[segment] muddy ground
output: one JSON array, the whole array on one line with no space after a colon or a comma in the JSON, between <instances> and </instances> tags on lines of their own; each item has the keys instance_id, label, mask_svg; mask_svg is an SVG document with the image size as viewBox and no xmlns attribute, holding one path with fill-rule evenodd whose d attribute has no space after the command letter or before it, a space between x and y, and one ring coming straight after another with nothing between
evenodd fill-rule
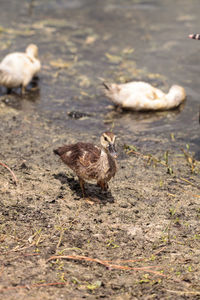
<instances>
[{"instance_id":1,"label":"muddy ground","mask_svg":"<svg viewBox=\"0 0 200 300\"><path fill-rule=\"evenodd\" d=\"M119 155L117 176L111 181L109 195L102 195L94 184L87 184L87 193L100 199L101 203L90 204L82 199L79 184L70 170L53 154L52 150L63 141L73 142L75 140L80 140L80 136L67 130L56 127L49 120L39 119L37 112L33 115L17 111L1 102L1 161L5 162L12 168L18 180L16 186L10 172L1 166L0 170L1 192L1 282L0 289L2 296L8 299L120 299L200 299L199 282L200 273L199 264L200 247L199 224L200 213L199 206L200 191L199 180L199 161L195 165L189 163L180 148L181 138L157 138L152 134L147 137L134 138L134 148L129 146L125 151L126 136L119 136L118 149ZM73 259L49 259L54 255L73 256ZM83 140L98 142L98 137L87 136ZM170 150L167 161L163 149ZM97 261L87 261L86 258L97 259ZM154 160L149 159L150 152ZM79 260L79 256L84 256L83 260ZM98 261L107 261L103 265Z\"/></svg>"},{"instance_id":2,"label":"muddy ground","mask_svg":"<svg viewBox=\"0 0 200 300\"><path fill-rule=\"evenodd\" d=\"M31 84L23 97L18 89L7 95L5 89L0 88L0 161L11 168L17 179L17 185L8 169L0 165L0 299L71 299L114 299L118 300L141 299L200 299L200 204L199 103L199 42L187 39L187 35L199 26L199 1L176 0L158 1L121 0L23 1L2 0L0 15L0 50L1 59L6 53L18 50L22 51L31 42L37 43L42 66L38 81ZM88 183L86 187L90 197L97 198L99 202L90 203L81 198L81 190L76 177L53 153L53 149L65 143L80 141L99 143L100 133L111 129L117 136L118 172L110 184L110 190L107 195L101 193L97 185ZM111 82L125 82L133 80L144 80L166 91L174 82L183 85L187 93L187 99L181 107L169 112L147 113L118 112L102 94L100 87L103 78Z\"/></svg>"}]
</instances>

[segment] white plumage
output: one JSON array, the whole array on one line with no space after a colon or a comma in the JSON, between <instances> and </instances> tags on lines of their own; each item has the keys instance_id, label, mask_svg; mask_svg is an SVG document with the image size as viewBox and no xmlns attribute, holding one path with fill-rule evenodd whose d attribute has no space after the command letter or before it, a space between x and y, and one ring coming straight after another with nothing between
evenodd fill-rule
<instances>
[{"instance_id":1,"label":"white plumage","mask_svg":"<svg viewBox=\"0 0 200 300\"><path fill-rule=\"evenodd\" d=\"M110 84L104 83L106 96L110 99L117 105L123 108L129 109L137 111L148 110L166 110L174 108L178 106L183 102L186 97L186 93L183 87L176 85L172 86L167 94L156 88L147 83L138 81L139 82L133 82L122 84Z\"/></svg>"},{"instance_id":2,"label":"white plumage","mask_svg":"<svg viewBox=\"0 0 200 300\"><path fill-rule=\"evenodd\" d=\"M23 53L19 52L15 52L7 55L2 61L0 64L0 85L4 86L8 88L13 88L21 86L22 88L22 92L24 92L26 87L32 79L39 71L41 67L40 60L39 62L38 55L38 48L35 44L31 44L25 49L27 50Z\"/></svg>"}]
</instances>

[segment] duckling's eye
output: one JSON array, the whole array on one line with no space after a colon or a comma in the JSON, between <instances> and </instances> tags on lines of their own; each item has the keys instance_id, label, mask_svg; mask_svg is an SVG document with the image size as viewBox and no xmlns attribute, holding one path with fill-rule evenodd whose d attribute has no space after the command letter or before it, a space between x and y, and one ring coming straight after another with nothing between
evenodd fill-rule
<instances>
[{"instance_id":1,"label":"duckling's eye","mask_svg":"<svg viewBox=\"0 0 200 300\"><path fill-rule=\"evenodd\" d=\"M104 137L104 140L108 142L108 141L107 137Z\"/></svg>"}]
</instances>

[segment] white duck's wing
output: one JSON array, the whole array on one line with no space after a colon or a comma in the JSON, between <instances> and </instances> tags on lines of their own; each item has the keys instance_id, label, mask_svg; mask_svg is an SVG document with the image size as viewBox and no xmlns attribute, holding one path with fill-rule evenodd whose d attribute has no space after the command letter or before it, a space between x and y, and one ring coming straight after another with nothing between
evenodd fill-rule
<instances>
[{"instance_id":1,"label":"white duck's wing","mask_svg":"<svg viewBox=\"0 0 200 300\"><path fill-rule=\"evenodd\" d=\"M118 85L114 84L110 85L107 94L112 101L116 104L121 106L121 107L134 109L135 110L149 109L149 107L145 107L150 105L148 103L153 101L157 99L157 89L156 89L149 84L144 82L129 82L131 83L121 84ZM158 90L159 93L161 97L165 94Z\"/></svg>"},{"instance_id":2,"label":"white duck's wing","mask_svg":"<svg viewBox=\"0 0 200 300\"><path fill-rule=\"evenodd\" d=\"M39 60L26 54L27 53L16 53L18 52L7 55L0 64L0 85L3 85L10 88L20 86L20 85L27 86L28 84L31 80L34 75L39 71L41 67L40 62Z\"/></svg>"}]
</instances>

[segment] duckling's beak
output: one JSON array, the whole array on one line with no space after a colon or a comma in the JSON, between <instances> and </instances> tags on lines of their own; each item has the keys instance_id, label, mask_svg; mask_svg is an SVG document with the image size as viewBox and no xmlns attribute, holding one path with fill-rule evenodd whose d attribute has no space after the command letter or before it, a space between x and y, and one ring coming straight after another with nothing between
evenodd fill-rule
<instances>
[{"instance_id":1,"label":"duckling's beak","mask_svg":"<svg viewBox=\"0 0 200 300\"><path fill-rule=\"evenodd\" d=\"M117 158L117 153L115 147L115 145L110 143L109 144L108 149L110 154L115 158Z\"/></svg>"}]
</instances>

